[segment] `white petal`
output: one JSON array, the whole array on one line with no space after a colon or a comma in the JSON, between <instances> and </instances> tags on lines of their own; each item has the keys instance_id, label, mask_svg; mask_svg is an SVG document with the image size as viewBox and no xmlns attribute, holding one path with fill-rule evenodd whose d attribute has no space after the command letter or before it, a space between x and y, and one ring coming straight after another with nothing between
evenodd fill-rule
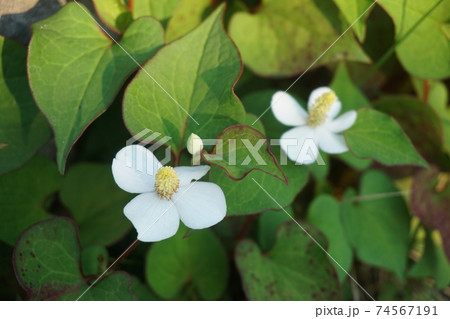
<instances>
[{"instance_id":1,"label":"white petal","mask_svg":"<svg viewBox=\"0 0 450 319\"><path fill-rule=\"evenodd\" d=\"M333 90L327 87L319 87L311 92L311 93L308 100L308 110L309 110L316 100L325 94L331 92L335 93ZM341 103L339 99L336 94L336 99L334 103L332 104L329 112L328 113L328 119L332 119L336 117L339 113L341 110Z\"/></svg>"},{"instance_id":2,"label":"white petal","mask_svg":"<svg viewBox=\"0 0 450 319\"><path fill-rule=\"evenodd\" d=\"M280 141L280 145L281 149L285 152L290 159L298 164L305 164L305 165L313 163L316 160L319 153L317 143L316 130L310 127L305 125L291 129L283 134Z\"/></svg>"},{"instance_id":3,"label":"white petal","mask_svg":"<svg viewBox=\"0 0 450 319\"><path fill-rule=\"evenodd\" d=\"M202 165L200 166L185 166L175 167L174 170L175 170L180 181L180 187L185 186L189 184L194 180L197 180L201 178L206 174L207 174L210 169L210 167L206 165Z\"/></svg>"},{"instance_id":4,"label":"white petal","mask_svg":"<svg viewBox=\"0 0 450 319\"><path fill-rule=\"evenodd\" d=\"M325 127L328 131L336 133L339 133L344 131L350 128L355 123L357 116L357 112L355 111L348 111L337 118L329 121L325 123Z\"/></svg>"},{"instance_id":5,"label":"white petal","mask_svg":"<svg viewBox=\"0 0 450 319\"><path fill-rule=\"evenodd\" d=\"M348 149L343 135L334 133L322 128L318 132L318 138L319 148L325 152L331 154L337 154L346 152Z\"/></svg>"},{"instance_id":6,"label":"white petal","mask_svg":"<svg viewBox=\"0 0 450 319\"><path fill-rule=\"evenodd\" d=\"M271 102L271 108L274 115L278 121L285 125L290 126L297 126L306 124L308 114L292 96L282 91L277 91L273 96Z\"/></svg>"},{"instance_id":7,"label":"white petal","mask_svg":"<svg viewBox=\"0 0 450 319\"><path fill-rule=\"evenodd\" d=\"M180 188L178 192L173 196L172 200L174 201L181 219L186 226L193 229L200 229L209 227L218 223L226 216L226 202L224 194L220 187L214 183L206 182L194 182L194 183Z\"/></svg>"},{"instance_id":8,"label":"white petal","mask_svg":"<svg viewBox=\"0 0 450 319\"><path fill-rule=\"evenodd\" d=\"M146 193L138 195L125 206L124 211L125 216L132 222L138 233L138 240L145 242L150 242L159 241L171 237L177 232L179 225L179 216L176 208L173 202L165 199L160 199L156 193Z\"/></svg>"},{"instance_id":9,"label":"white petal","mask_svg":"<svg viewBox=\"0 0 450 319\"><path fill-rule=\"evenodd\" d=\"M128 192L133 193L141 193L154 191L154 176L159 168L162 166L153 153L144 147L139 145L131 145L123 148L117 153L112 165L112 172L115 180L119 187Z\"/></svg>"}]
</instances>

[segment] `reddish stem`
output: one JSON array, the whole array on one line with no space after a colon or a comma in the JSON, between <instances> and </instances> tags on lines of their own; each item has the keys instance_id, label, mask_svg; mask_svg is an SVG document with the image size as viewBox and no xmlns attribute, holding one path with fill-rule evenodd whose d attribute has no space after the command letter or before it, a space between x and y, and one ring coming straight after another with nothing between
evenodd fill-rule
<instances>
[{"instance_id":1,"label":"reddish stem","mask_svg":"<svg viewBox=\"0 0 450 319\"><path fill-rule=\"evenodd\" d=\"M237 234L237 239L238 241L242 239L243 239L252 223L255 219L258 216L255 214L248 216L245 221L238 235Z\"/></svg>"},{"instance_id":2,"label":"reddish stem","mask_svg":"<svg viewBox=\"0 0 450 319\"><path fill-rule=\"evenodd\" d=\"M423 98L424 102L426 102L427 104L429 96L430 86L429 80L424 80L424 87Z\"/></svg>"},{"instance_id":3,"label":"reddish stem","mask_svg":"<svg viewBox=\"0 0 450 319\"><path fill-rule=\"evenodd\" d=\"M133 11L133 0L128 0L128 9L131 11Z\"/></svg>"}]
</instances>

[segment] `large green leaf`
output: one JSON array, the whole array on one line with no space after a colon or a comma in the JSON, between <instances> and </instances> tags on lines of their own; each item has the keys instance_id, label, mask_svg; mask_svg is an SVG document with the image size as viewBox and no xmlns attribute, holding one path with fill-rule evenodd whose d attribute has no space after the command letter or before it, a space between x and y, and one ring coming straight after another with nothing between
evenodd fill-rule
<instances>
[{"instance_id":1,"label":"large green leaf","mask_svg":"<svg viewBox=\"0 0 450 319\"><path fill-rule=\"evenodd\" d=\"M333 258L340 264L335 266L341 282L346 278L352 264L353 258L353 254L349 243L346 237L340 214L340 207L338 202L332 197L328 195L321 195L315 198L308 209L307 221L319 229L327 238L329 243L329 247L328 251Z\"/></svg>"},{"instance_id":2,"label":"large green leaf","mask_svg":"<svg viewBox=\"0 0 450 319\"><path fill-rule=\"evenodd\" d=\"M0 240L1 240L13 245L21 232L34 223L47 218L51 216L46 209L50 203L49 196L60 188L61 181L61 177L58 172L55 164L49 159L42 157L36 157L20 169L1 176L0 180Z\"/></svg>"},{"instance_id":3,"label":"large green leaf","mask_svg":"<svg viewBox=\"0 0 450 319\"><path fill-rule=\"evenodd\" d=\"M214 138L226 127L243 122L245 118L245 113L242 105L233 92L233 87L240 73L241 65L238 53L222 27L222 18L224 9L222 5L201 25L183 38L168 45L161 49L155 57L145 64L144 69L152 75L159 85L144 72L140 71L128 87L124 99L123 110L125 123L132 134L136 134L147 128L173 138L167 143L174 152L179 152L184 146L188 136L193 133L207 139Z\"/></svg>"},{"instance_id":4,"label":"large green leaf","mask_svg":"<svg viewBox=\"0 0 450 319\"><path fill-rule=\"evenodd\" d=\"M275 245L268 253L263 255L257 244L250 240L242 240L235 249L235 260L240 273L245 293L250 300L335 300L340 298L340 288L336 272L322 249L294 222L289 222L284 224L279 228ZM316 229L309 225L302 224L306 231L323 246L326 241Z\"/></svg>"},{"instance_id":5,"label":"large green leaf","mask_svg":"<svg viewBox=\"0 0 450 319\"><path fill-rule=\"evenodd\" d=\"M450 76L450 44L448 36L445 31L450 20L450 2L446 0L431 0L427 1L415 0L379 0L379 4L385 9L392 18L395 25L397 41L403 39L396 48L396 52L400 61L407 71L416 76L423 78L440 79Z\"/></svg>"},{"instance_id":6,"label":"large green leaf","mask_svg":"<svg viewBox=\"0 0 450 319\"><path fill-rule=\"evenodd\" d=\"M31 158L36 151L50 136L50 129L44 118L40 113L33 100L28 84L26 70L26 48L12 41L0 37L0 137L0 175L11 170L18 168Z\"/></svg>"},{"instance_id":7,"label":"large green leaf","mask_svg":"<svg viewBox=\"0 0 450 319\"><path fill-rule=\"evenodd\" d=\"M448 259L450 262L450 213L449 209L450 205L450 185L448 182L449 175L440 175L439 169L432 167L431 169L418 172L413 181L411 196L411 208L413 213L428 227L439 230L443 238L443 246Z\"/></svg>"},{"instance_id":8,"label":"large green leaf","mask_svg":"<svg viewBox=\"0 0 450 319\"><path fill-rule=\"evenodd\" d=\"M36 224L25 231L17 241L13 257L13 262L18 280L31 300L76 300L89 287L88 280L81 272L80 257L80 249L77 236L77 230L75 225L69 218L57 217ZM101 280L87 292L80 300L135 300L134 296L129 291L131 284L131 278L128 274L116 272Z\"/></svg>"},{"instance_id":9,"label":"large green leaf","mask_svg":"<svg viewBox=\"0 0 450 319\"><path fill-rule=\"evenodd\" d=\"M306 70L343 32L348 24L339 16L339 12L332 1L301 0L297 1L285 0L263 0L256 13L244 12L238 12L232 17L229 27L230 35L236 43L242 55L245 64L256 73L267 76L291 76ZM345 59L357 61L368 62L368 58L350 34L340 39L318 62L316 66L332 61Z\"/></svg>"},{"instance_id":10,"label":"large green leaf","mask_svg":"<svg viewBox=\"0 0 450 319\"><path fill-rule=\"evenodd\" d=\"M337 5L344 16L348 24L351 25L353 24L352 30L357 36L360 42L364 41L366 29L364 23L369 13L365 11L368 10L375 1L369 0L334 0L335 4Z\"/></svg>"},{"instance_id":11,"label":"large green leaf","mask_svg":"<svg viewBox=\"0 0 450 319\"><path fill-rule=\"evenodd\" d=\"M165 1L157 0L134 0L132 10L134 19L144 16L152 16L156 18L161 22L164 27L166 27L169 20L178 4L182 0L163 0Z\"/></svg>"},{"instance_id":12,"label":"large green leaf","mask_svg":"<svg viewBox=\"0 0 450 319\"><path fill-rule=\"evenodd\" d=\"M75 3L69 3L56 14L33 25L33 36L30 43L29 51L28 68L30 84L35 98L39 106L48 119L53 128L58 152L57 159L59 170L63 173L67 155L73 144L79 137L88 125L105 110L112 101L123 83L130 73L147 60L163 43L163 32L159 23L151 18L142 18L133 22L124 34L119 46L106 36L87 13Z\"/></svg>"},{"instance_id":13,"label":"large green leaf","mask_svg":"<svg viewBox=\"0 0 450 319\"><path fill-rule=\"evenodd\" d=\"M240 180L246 177L252 170L259 170L269 174L287 183L287 179L280 167L275 157L270 148L269 142L263 134L257 130L247 125L236 125L227 128L217 136L217 144L209 154L205 150L202 155L205 161L210 164L220 167L224 170L231 179Z\"/></svg>"},{"instance_id":14,"label":"large green leaf","mask_svg":"<svg viewBox=\"0 0 450 319\"><path fill-rule=\"evenodd\" d=\"M119 189L113 179L110 165L96 164L89 164L83 163L72 167L68 172L63 182L60 194L62 202L70 209L73 217L80 229L80 240L83 247L91 245L109 245L115 242L125 235L132 226L125 217L123 213L124 206L132 199L132 195L124 192Z\"/></svg>"},{"instance_id":15,"label":"large green leaf","mask_svg":"<svg viewBox=\"0 0 450 319\"><path fill-rule=\"evenodd\" d=\"M427 166L427 164L417 152L406 135L396 121L389 116L380 112L370 109L364 108L359 110L356 122L351 128L344 133L347 143L350 149L356 156L364 158L371 158L387 165L410 165Z\"/></svg>"},{"instance_id":16,"label":"large green leaf","mask_svg":"<svg viewBox=\"0 0 450 319\"><path fill-rule=\"evenodd\" d=\"M177 297L187 285L193 286L201 298L207 300L211 300L218 299L223 294L227 284L228 274L228 265L225 250L219 241L210 230L206 230L196 231L185 238L182 237L186 233L186 229L182 227L175 236L164 241L153 244L147 256L145 269L147 280L156 293L165 299L173 299Z\"/></svg>"},{"instance_id":17,"label":"large green leaf","mask_svg":"<svg viewBox=\"0 0 450 319\"><path fill-rule=\"evenodd\" d=\"M430 106L423 102L411 97L397 96L384 97L373 104L374 108L391 116L397 120L404 130L406 134L410 137L413 144L429 163L437 163L445 165L450 169L450 160L448 156L443 153L443 139L442 124L440 119Z\"/></svg>"},{"instance_id":18,"label":"large green leaf","mask_svg":"<svg viewBox=\"0 0 450 319\"><path fill-rule=\"evenodd\" d=\"M360 197L355 199L353 192L347 192L341 209L344 228L346 234L359 259L367 263L393 271L399 278L403 279L408 256L409 242L409 230L410 220L409 213L403 198L390 196L392 192L397 192L396 188L387 175L378 171L368 171L362 176L359 193Z\"/></svg>"}]
</instances>

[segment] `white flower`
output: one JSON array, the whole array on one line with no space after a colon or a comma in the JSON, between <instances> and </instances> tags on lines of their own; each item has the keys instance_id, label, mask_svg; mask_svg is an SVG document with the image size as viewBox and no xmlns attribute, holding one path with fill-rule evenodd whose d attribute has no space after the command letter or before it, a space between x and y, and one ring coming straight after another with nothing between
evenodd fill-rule
<instances>
[{"instance_id":1,"label":"white flower","mask_svg":"<svg viewBox=\"0 0 450 319\"><path fill-rule=\"evenodd\" d=\"M281 148L287 155L292 160L299 164L310 164L314 162L319 154L319 149L330 154L336 154L349 151L342 134L338 134L349 128L355 123L357 115L356 111L349 111L336 118L341 109L341 103L333 90L327 87L321 87L314 90L310 95L308 102L308 111L305 111L295 99L287 93L280 91L273 95L271 106L274 116L282 123L288 126L296 126L286 132L281 137L280 144Z\"/></svg>"},{"instance_id":2,"label":"white flower","mask_svg":"<svg viewBox=\"0 0 450 319\"><path fill-rule=\"evenodd\" d=\"M131 145L123 148L117 153L112 163L112 172L115 180L119 187L130 193L140 193L125 206L124 211L125 216L131 221L138 233L138 240L146 242L160 241L172 236L177 232L180 218L186 226L193 229L207 228L220 222L226 216L226 203L224 193L218 185L208 182L192 182L204 176L210 170L209 166L179 167L162 166L152 152L140 145Z\"/></svg>"}]
</instances>

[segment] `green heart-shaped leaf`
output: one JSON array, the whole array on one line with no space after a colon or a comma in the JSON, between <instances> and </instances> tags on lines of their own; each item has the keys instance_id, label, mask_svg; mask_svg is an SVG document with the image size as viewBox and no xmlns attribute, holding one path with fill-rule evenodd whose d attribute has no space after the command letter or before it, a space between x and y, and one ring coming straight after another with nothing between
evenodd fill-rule
<instances>
[{"instance_id":1,"label":"green heart-shaped leaf","mask_svg":"<svg viewBox=\"0 0 450 319\"><path fill-rule=\"evenodd\" d=\"M185 238L182 236L187 232L183 226L174 237L154 244L149 251L146 261L146 274L147 280L156 293L165 299L174 299L181 293L183 288L187 285L191 285L203 299L210 300L218 299L223 293L226 287L228 276L228 265L226 257L226 253L220 242L210 230L206 230L196 231Z\"/></svg>"},{"instance_id":2,"label":"green heart-shaped leaf","mask_svg":"<svg viewBox=\"0 0 450 319\"><path fill-rule=\"evenodd\" d=\"M398 196L388 196L398 191L389 177L380 171L368 171L362 176L359 197L355 195L353 191L348 191L345 197L341 212L345 232L359 259L367 263L393 271L399 278L403 279L408 257L410 216L404 200Z\"/></svg>"},{"instance_id":3,"label":"green heart-shaped leaf","mask_svg":"<svg viewBox=\"0 0 450 319\"><path fill-rule=\"evenodd\" d=\"M227 128L217 136L218 143L209 154L205 150L202 155L206 162L224 169L227 174L231 179L240 180L246 177L252 170L259 170L269 174L287 183L287 178L284 174L270 148L269 142L263 134L255 129L247 125L236 125Z\"/></svg>"},{"instance_id":4,"label":"green heart-shaped leaf","mask_svg":"<svg viewBox=\"0 0 450 319\"><path fill-rule=\"evenodd\" d=\"M163 43L163 32L159 23L151 18L142 18L133 22L124 34L120 44L116 44L101 30L83 6L73 3L69 3L56 14L33 25L33 34L29 49L28 68L30 84L35 98L39 106L48 119L54 131L57 150L57 159L59 170L63 172L69 150L88 125L106 109L115 97L122 84L131 72L138 68L138 64L144 63Z\"/></svg>"},{"instance_id":5,"label":"green heart-shaped leaf","mask_svg":"<svg viewBox=\"0 0 450 319\"><path fill-rule=\"evenodd\" d=\"M84 277L80 270L80 249L75 225L69 218L57 217L35 224L24 232L16 243L13 260L17 278L31 300L76 300L81 296L80 300L135 300L134 296L129 291L131 284L131 278L128 274L121 272L116 272L102 279L81 297L89 286L88 278ZM96 276L90 279L96 280Z\"/></svg>"},{"instance_id":6,"label":"green heart-shaped leaf","mask_svg":"<svg viewBox=\"0 0 450 319\"><path fill-rule=\"evenodd\" d=\"M294 222L289 222L284 224L279 228L275 245L268 253L263 255L256 243L250 240L242 240L235 249L235 260L242 279L244 291L249 299L261 301L268 300L335 300L340 298L340 289L336 272L322 249ZM309 225L302 224L306 231L323 246L326 241L316 229Z\"/></svg>"},{"instance_id":7,"label":"green heart-shaped leaf","mask_svg":"<svg viewBox=\"0 0 450 319\"><path fill-rule=\"evenodd\" d=\"M347 143L351 151L357 156L363 158L372 158L386 165L415 165L427 167L428 165L420 155L419 155L410 141L396 121L389 116L380 112L370 109L358 109L358 115L355 124L348 130L344 132Z\"/></svg>"},{"instance_id":8,"label":"green heart-shaped leaf","mask_svg":"<svg viewBox=\"0 0 450 319\"><path fill-rule=\"evenodd\" d=\"M213 138L226 127L242 123L245 119L245 113L242 105L233 92L233 87L241 71L241 65L238 53L236 49L223 28L222 17L225 6L221 6L202 23L199 27L179 40L171 43L162 48L155 57L149 60L144 66L145 72L141 70L127 88L123 104L123 110L125 123L132 134L136 135L146 129L171 137L167 144L176 153L182 150L190 133L194 133L205 139ZM150 73L155 81L148 77Z\"/></svg>"}]
</instances>

